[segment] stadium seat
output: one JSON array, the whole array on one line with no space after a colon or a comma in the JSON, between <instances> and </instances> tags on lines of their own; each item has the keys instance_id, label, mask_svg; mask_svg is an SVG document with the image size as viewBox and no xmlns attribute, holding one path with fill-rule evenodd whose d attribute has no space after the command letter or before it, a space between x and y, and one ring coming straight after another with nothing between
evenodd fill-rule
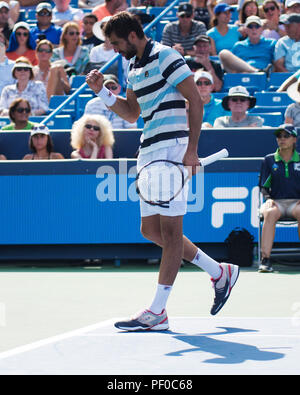
<instances>
[{"instance_id":1,"label":"stadium seat","mask_svg":"<svg viewBox=\"0 0 300 395\"><path fill-rule=\"evenodd\" d=\"M256 113L252 115L259 116L264 119L264 123L263 126L277 127L283 123L283 114L280 112L271 112L267 113Z\"/></svg>"},{"instance_id":2,"label":"stadium seat","mask_svg":"<svg viewBox=\"0 0 300 395\"><path fill-rule=\"evenodd\" d=\"M71 86L71 88L75 88L76 89L82 86L86 81L86 76L82 75L73 75L70 80Z\"/></svg>"},{"instance_id":3,"label":"stadium seat","mask_svg":"<svg viewBox=\"0 0 300 395\"><path fill-rule=\"evenodd\" d=\"M81 117L83 115L86 105L88 102L89 101L95 97L94 95L90 94L80 94L78 97L78 107L79 117Z\"/></svg>"},{"instance_id":4,"label":"stadium seat","mask_svg":"<svg viewBox=\"0 0 300 395\"><path fill-rule=\"evenodd\" d=\"M293 103L293 100L288 96L286 92L279 92L281 93L273 92L257 92L255 93L256 101L256 105L259 106L265 106L269 107L274 106L287 106L292 103Z\"/></svg>"},{"instance_id":5,"label":"stadium seat","mask_svg":"<svg viewBox=\"0 0 300 395\"><path fill-rule=\"evenodd\" d=\"M71 116L66 114L67 115L57 115L53 118L49 120L46 124L49 129L58 129L58 130L62 129L66 129L68 130L72 128L72 120ZM30 121L38 123L42 122L45 118L45 116L35 116L33 117L29 117Z\"/></svg>"},{"instance_id":6,"label":"stadium seat","mask_svg":"<svg viewBox=\"0 0 300 395\"><path fill-rule=\"evenodd\" d=\"M11 122L9 117L0 117L0 129L5 126L7 125Z\"/></svg>"},{"instance_id":7,"label":"stadium seat","mask_svg":"<svg viewBox=\"0 0 300 395\"><path fill-rule=\"evenodd\" d=\"M163 21L159 21L156 25L155 41L160 42L162 38L162 34L164 27L170 22L166 20L161 20Z\"/></svg>"},{"instance_id":8,"label":"stadium seat","mask_svg":"<svg viewBox=\"0 0 300 395\"><path fill-rule=\"evenodd\" d=\"M67 96L53 95L50 97L49 106L49 110L50 114L52 112L60 106L67 98ZM71 115L73 119L75 117L76 103L76 99L74 99L66 105L60 112L60 114L65 115Z\"/></svg>"},{"instance_id":9,"label":"stadium seat","mask_svg":"<svg viewBox=\"0 0 300 395\"><path fill-rule=\"evenodd\" d=\"M227 92L231 87L241 85L245 87L249 91L250 95L257 91L259 92L265 90L267 82L267 78L265 73L224 73L224 82L222 91Z\"/></svg>"},{"instance_id":10,"label":"stadium seat","mask_svg":"<svg viewBox=\"0 0 300 395\"><path fill-rule=\"evenodd\" d=\"M269 91L276 91L286 79L287 79L294 73L280 72L273 72L271 74L267 84L266 90Z\"/></svg>"},{"instance_id":11,"label":"stadium seat","mask_svg":"<svg viewBox=\"0 0 300 395\"><path fill-rule=\"evenodd\" d=\"M166 14L163 16L162 20L166 20L171 21L177 20L177 16L176 15L178 8L178 6L175 6ZM163 11L165 10L165 7L150 7L146 10L149 15L153 15L156 17ZM141 8L143 7L139 7L139 9Z\"/></svg>"}]
</instances>

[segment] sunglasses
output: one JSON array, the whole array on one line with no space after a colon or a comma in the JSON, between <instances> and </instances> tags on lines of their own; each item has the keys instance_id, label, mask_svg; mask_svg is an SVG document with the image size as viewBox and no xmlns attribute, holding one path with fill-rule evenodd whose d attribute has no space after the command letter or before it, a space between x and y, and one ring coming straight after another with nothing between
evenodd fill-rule
<instances>
[{"instance_id":1,"label":"sunglasses","mask_svg":"<svg viewBox=\"0 0 300 395\"><path fill-rule=\"evenodd\" d=\"M42 124L41 124L37 126L35 126L31 129L34 131L39 130L43 130L47 129L47 126Z\"/></svg>"},{"instance_id":2,"label":"sunglasses","mask_svg":"<svg viewBox=\"0 0 300 395\"><path fill-rule=\"evenodd\" d=\"M262 10L266 13L268 13L269 11L273 11L277 8L274 6L269 6L271 7L265 8Z\"/></svg>"},{"instance_id":3,"label":"sunglasses","mask_svg":"<svg viewBox=\"0 0 300 395\"><path fill-rule=\"evenodd\" d=\"M49 47L49 49L38 48L37 51L37 52L42 53L52 53L52 51Z\"/></svg>"},{"instance_id":4,"label":"sunglasses","mask_svg":"<svg viewBox=\"0 0 300 395\"><path fill-rule=\"evenodd\" d=\"M287 139L291 137L293 137L289 134L279 134L276 136L278 139L282 138Z\"/></svg>"},{"instance_id":5,"label":"sunglasses","mask_svg":"<svg viewBox=\"0 0 300 395\"><path fill-rule=\"evenodd\" d=\"M179 18L191 18L192 14L183 14L179 16L181 17Z\"/></svg>"},{"instance_id":6,"label":"sunglasses","mask_svg":"<svg viewBox=\"0 0 300 395\"><path fill-rule=\"evenodd\" d=\"M42 11L38 13L38 16L50 16L53 14L51 12L47 11Z\"/></svg>"},{"instance_id":7,"label":"sunglasses","mask_svg":"<svg viewBox=\"0 0 300 395\"><path fill-rule=\"evenodd\" d=\"M18 71L30 71L30 68L28 67L16 67L15 70Z\"/></svg>"},{"instance_id":8,"label":"sunglasses","mask_svg":"<svg viewBox=\"0 0 300 395\"><path fill-rule=\"evenodd\" d=\"M115 85L105 85L106 88L110 90L113 90L114 91L118 89L119 88Z\"/></svg>"},{"instance_id":9,"label":"sunglasses","mask_svg":"<svg viewBox=\"0 0 300 395\"><path fill-rule=\"evenodd\" d=\"M77 32L72 31L67 33L71 36L77 35L78 37L80 34L80 33L76 31Z\"/></svg>"},{"instance_id":10,"label":"sunglasses","mask_svg":"<svg viewBox=\"0 0 300 395\"><path fill-rule=\"evenodd\" d=\"M211 82L209 81L202 81L204 82L200 81L197 81L196 84L198 86L202 86L203 85L207 86L211 85Z\"/></svg>"},{"instance_id":11,"label":"sunglasses","mask_svg":"<svg viewBox=\"0 0 300 395\"><path fill-rule=\"evenodd\" d=\"M29 33L27 32L16 32L16 36L18 37L22 36L27 37L29 36Z\"/></svg>"},{"instance_id":12,"label":"sunglasses","mask_svg":"<svg viewBox=\"0 0 300 395\"><path fill-rule=\"evenodd\" d=\"M15 111L21 114L21 113L25 113L29 114L31 110L28 108L19 107L15 109Z\"/></svg>"},{"instance_id":13,"label":"sunglasses","mask_svg":"<svg viewBox=\"0 0 300 395\"><path fill-rule=\"evenodd\" d=\"M246 102L250 100L246 98L245 98L231 98L229 99L233 102Z\"/></svg>"},{"instance_id":14,"label":"sunglasses","mask_svg":"<svg viewBox=\"0 0 300 395\"><path fill-rule=\"evenodd\" d=\"M256 30L260 28L261 26L257 24L249 24L247 27L250 29L256 29Z\"/></svg>"},{"instance_id":15,"label":"sunglasses","mask_svg":"<svg viewBox=\"0 0 300 395\"><path fill-rule=\"evenodd\" d=\"M100 127L99 126L89 125L91 124L87 124L86 123L85 128L89 129L93 129L95 131L100 131Z\"/></svg>"}]
</instances>

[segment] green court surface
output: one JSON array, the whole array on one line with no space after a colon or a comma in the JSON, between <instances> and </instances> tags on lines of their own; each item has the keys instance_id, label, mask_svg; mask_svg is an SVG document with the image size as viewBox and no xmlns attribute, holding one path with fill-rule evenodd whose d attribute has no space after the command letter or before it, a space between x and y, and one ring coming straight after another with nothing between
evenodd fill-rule
<instances>
[{"instance_id":1,"label":"green court surface","mask_svg":"<svg viewBox=\"0 0 300 395\"><path fill-rule=\"evenodd\" d=\"M107 330L110 335L117 334L113 324L115 318L130 316L137 311L149 306L156 288L158 266L125 264L118 267L111 264L105 264L96 266L76 267L63 266L59 267L0 266L0 359L12 350L86 327L108 323ZM276 333L276 324L283 318L293 330L300 334L300 268L275 264L275 272L271 274L257 273L256 268L242 268L239 279L228 301L220 313L215 318L209 314L214 295L209 276L191 265L187 265L181 268L169 299L167 309L169 317L170 330L177 327L180 317L180 331L185 333L205 331L214 333L211 328L223 327L232 319L236 328L236 319L252 321L252 331L255 331L255 319L265 320L270 336ZM300 343L300 335L296 337L293 331L290 335L297 343L297 348ZM271 325L269 320L273 318L276 320ZM167 354L172 354L172 345Z\"/></svg>"}]
</instances>

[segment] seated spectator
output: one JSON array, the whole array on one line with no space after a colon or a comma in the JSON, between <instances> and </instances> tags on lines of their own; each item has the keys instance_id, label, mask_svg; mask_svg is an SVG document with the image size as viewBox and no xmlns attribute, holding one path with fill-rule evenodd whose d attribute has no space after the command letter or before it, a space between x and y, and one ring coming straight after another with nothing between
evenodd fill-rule
<instances>
[{"instance_id":1,"label":"seated spectator","mask_svg":"<svg viewBox=\"0 0 300 395\"><path fill-rule=\"evenodd\" d=\"M59 26L63 26L68 22L72 21L77 23L79 24L82 20L84 16L84 12L79 8L74 8L70 6L70 1L72 0L53 0L55 4L55 6L52 11L53 13L53 23L54 23Z\"/></svg>"},{"instance_id":2,"label":"seated spectator","mask_svg":"<svg viewBox=\"0 0 300 395\"><path fill-rule=\"evenodd\" d=\"M257 116L251 116L247 114L247 111L255 106L256 102L256 98L250 95L246 88L242 86L238 86L230 88L228 95L222 99L222 104L223 108L227 111L231 111L231 116L229 115L223 116L216 119L214 123L214 128L235 127L261 127L264 121L261 117Z\"/></svg>"},{"instance_id":3,"label":"seated spectator","mask_svg":"<svg viewBox=\"0 0 300 395\"><path fill-rule=\"evenodd\" d=\"M266 38L271 38L277 40L281 37L285 36L286 34L285 28L283 24L279 23L280 15L281 15L280 4L275 0L265 0L263 4L263 10L265 18L263 21L263 29L262 36Z\"/></svg>"},{"instance_id":4,"label":"seated spectator","mask_svg":"<svg viewBox=\"0 0 300 395\"><path fill-rule=\"evenodd\" d=\"M47 40L41 40L37 45L36 51L36 55L38 60L38 65L33 67L34 77L34 81L43 81L47 94L48 102L52 95L62 95L70 93L71 88L67 74L63 66L59 64L54 63L50 64L50 59L52 56L53 50L53 46L51 42Z\"/></svg>"},{"instance_id":5,"label":"seated spectator","mask_svg":"<svg viewBox=\"0 0 300 395\"><path fill-rule=\"evenodd\" d=\"M8 48L6 53L8 58L12 60L15 60L21 56L26 57L33 65L37 65L37 60L35 56L35 52L36 44L34 39L31 33L30 34L30 29L29 25L25 22L19 22L14 25L13 31L10 37L9 44Z\"/></svg>"},{"instance_id":6,"label":"seated spectator","mask_svg":"<svg viewBox=\"0 0 300 395\"><path fill-rule=\"evenodd\" d=\"M8 42L6 38L2 32L0 32L0 76L1 74L0 83L0 96L4 87L6 86L14 83L14 79L12 76L12 70L15 62L8 59L6 55L6 51L8 44Z\"/></svg>"},{"instance_id":7,"label":"seated spectator","mask_svg":"<svg viewBox=\"0 0 300 395\"><path fill-rule=\"evenodd\" d=\"M92 13L96 15L99 21L108 16L112 16L116 14L117 12L124 11L127 9L127 1L121 0L104 0L103 4L101 4L92 9Z\"/></svg>"},{"instance_id":8,"label":"seated spectator","mask_svg":"<svg viewBox=\"0 0 300 395\"><path fill-rule=\"evenodd\" d=\"M190 0L189 3L193 6L194 10L194 20L203 22L208 30L210 27L210 22L211 18L213 15L213 11L211 10L211 6L208 4L211 3L207 0Z\"/></svg>"},{"instance_id":9,"label":"seated spectator","mask_svg":"<svg viewBox=\"0 0 300 395\"><path fill-rule=\"evenodd\" d=\"M82 116L79 120L74 123L71 134L71 146L76 149L71 153L71 158L105 159L113 158L113 154L112 147L114 143L114 138L111 123L104 116L98 115L91 115L87 114Z\"/></svg>"},{"instance_id":10,"label":"seated spectator","mask_svg":"<svg viewBox=\"0 0 300 395\"><path fill-rule=\"evenodd\" d=\"M8 7L8 27L10 28L19 20L20 12L20 2L15 0L5 0L0 2L4 4L0 7L0 8L9 6ZM9 41L9 36L7 38ZM4 2L5 3L7 4L5 6Z\"/></svg>"},{"instance_id":11,"label":"seated spectator","mask_svg":"<svg viewBox=\"0 0 300 395\"><path fill-rule=\"evenodd\" d=\"M35 27L31 28L31 32L36 43L40 40L45 39L49 40L53 45L57 46L60 41L60 37L62 33L62 27L58 26L51 22L52 20L52 7L50 3L42 2L36 6L36 16L37 22Z\"/></svg>"},{"instance_id":12,"label":"seated spectator","mask_svg":"<svg viewBox=\"0 0 300 395\"><path fill-rule=\"evenodd\" d=\"M67 65L71 68L70 75L73 71L73 74L83 74L86 66L89 62L89 49L81 45L80 33L78 25L74 22L69 22L64 25L63 30L60 41L60 46L54 49L51 61L52 62L59 60L64 61L65 65Z\"/></svg>"},{"instance_id":13,"label":"seated spectator","mask_svg":"<svg viewBox=\"0 0 300 395\"><path fill-rule=\"evenodd\" d=\"M12 21L9 21L9 17L10 7L8 3L4 1L0 1L0 31L3 33L8 41L12 32L12 28L13 24Z\"/></svg>"},{"instance_id":14,"label":"seated spectator","mask_svg":"<svg viewBox=\"0 0 300 395\"><path fill-rule=\"evenodd\" d=\"M165 45L169 46L175 49L183 56L189 55L193 56L194 54L193 44L197 36L204 34L206 34L206 28L203 22L193 20L194 13L193 12L193 6L188 3L180 3L178 9L177 13L178 21L170 22L166 25L163 31L161 43Z\"/></svg>"},{"instance_id":15,"label":"seated spectator","mask_svg":"<svg viewBox=\"0 0 300 395\"><path fill-rule=\"evenodd\" d=\"M103 43L93 48L90 53L90 59L89 70L101 68L103 66L116 55L112 45L107 37L105 37L103 32L103 28L105 24L111 17L106 17L101 21L99 21L94 24L93 29L94 35L98 38L103 41ZM127 76L127 72L129 61L123 56L120 60L122 62L123 76L124 77L121 85L124 86L126 85ZM114 62L106 71L107 74L111 74L118 75L118 62Z\"/></svg>"},{"instance_id":16,"label":"seated spectator","mask_svg":"<svg viewBox=\"0 0 300 395\"><path fill-rule=\"evenodd\" d=\"M167 0L131 0L131 4L129 4L133 7L142 7L140 6L149 7L162 7L166 4Z\"/></svg>"},{"instance_id":17,"label":"seated spectator","mask_svg":"<svg viewBox=\"0 0 300 395\"><path fill-rule=\"evenodd\" d=\"M130 123L119 116L104 104L102 100L98 96L88 102L85 108L84 114L98 114L103 116L110 121L113 129L121 129L136 128L138 124L134 123ZM116 76L114 75L104 74L104 81L103 85L108 89L115 95L120 95L121 87Z\"/></svg>"},{"instance_id":18,"label":"seated spectator","mask_svg":"<svg viewBox=\"0 0 300 395\"><path fill-rule=\"evenodd\" d=\"M93 25L98 21L97 17L94 14L90 13L85 15L83 19L83 29L81 39L82 41L82 45L88 47L89 51L90 50L95 46L100 45L103 41L99 39L94 35L93 30Z\"/></svg>"},{"instance_id":19,"label":"seated spectator","mask_svg":"<svg viewBox=\"0 0 300 395\"><path fill-rule=\"evenodd\" d=\"M193 46L195 54L195 57L185 57L186 62L193 72L199 69L203 69L209 72L212 76L214 81L213 85L213 89L216 93L221 90L223 85L223 77L224 73L222 68L219 62L214 61L210 59L211 45L209 37L205 35L201 35L196 38Z\"/></svg>"},{"instance_id":20,"label":"seated spectator","mask_svg":"<svg viewBox=\"0 0 300 395\"><path fill-rule=\"evenodd\" d=\"M3 131L12 130L31 130L35 124L28 120L31 112L31 107L29 101L21 98L17 98L10 104L9 111L9 116L11 123L1 128Z\"/></svg>"},{"instance_id":21,"label":"seated spectator","mask_svg":"<svg viewBox=\"0 0 300 395\"><path fill-rule=\"evenodd\" d=\"M244 25L248 17L251 16L256 15L254 16L259 16L259 8L258 3L254 0L245 0L243 4L239 11L239 20L234 23L239 26L239 31L243 37L247 37L247 33L246 29Z\"/></svg>"},{"instance_id":22,"label":"seated spectator","mask_svg":"<svg viewBox=\"0 0 300 395\"><path fill-rule=\"evenodd\" d=\"M215 16L212 21L213 27L207 31L207 35L212 38L212 45L215 50L216 51L212 51L212 55L220 54L218 53L224 49L231 50L236 42L242 37L238 30L240 28L236 25L233 25L229 23L231 19L232 13L233 8L225 3L218 3L214 8L214 12Z\"/></svg>"},{"instance_id":23,"label":"seated spectator","mask_svg":"<svg viewBox=\"0 0 300 395\"><path fill-rule=\"evenodd\" d=\"M298 233L300 239L300 185L299 181L300 169L299 163L300 159L299 153L296 150L297 132L293 125L285 124L279 126L274 133L276 137L278 148L275 153L267 155L262 162L260 176L259 186L261 191L264 196L265 202L261 207L260 211L264 219L262 230L261 251L262 255L262 260L259 267L259 272L272 272L273 270L270 260L270 256L274 240L276 223L283 217L291 217L298 221Z\"/></svg>"},{"instance_id":24,"label":"seated spectator","mask_svg":"<svg viewBox=\"0 0 300 395\"><path fill-rule=\"evenodd\" d=\"M276 41L272 39L265 38L261 35L263 30L262 21L258 16L252 16L247 18L245 25L247 32L248 38L242 41L237 42L233 47L231 51L226 50L222 50L219 55L223 68L229 73L251 73L264 72L269 73L272 66L271 67L274 57L274 53Z\"/></svg>"},{"instance_id":25,"label":"seated spectator","mask_svg":"<svg viewBox=\"0 0 300 395\"><path fill-rule=\"evenodd\" d=\"M16 79L16 83L3 88L0 99L0 115L5 116L8 114L10 105L14 99L21 97L28 100L30 102L32 115L44 115L48 110L48 102L45 88L43 83L39 81L34 81L33 67L27 58L21 57L16 61L12 70L12 76Z\"/></svg>"},{"instance_id":26,"label":"seated spectator","mask_svg":"<svg viewBox=\"0 0 300 395\"><path fill-rule=\"evenodd\" d=\"M300 128L300 79L295 83L293 84L287 89L287 93L291 99L295 101L295 103L290 104L287 108L285 112L285 123L290 124L291 124L295 127Z\"/></svg>"},{"instance_id":27,"label":"seated spectator","mask_svg":"<svg viewBox=\"0 0 300 395\"><path fill-rule=\"evenodd\" d=\"M202 127L208 127L212 128L216 119L230 113L224 110L222 105L222 101L213 97L212 92L214 83L212 75L206 71L198 70L194 75L194 80L197 86L200 95L204 105Z\"/></svg>"},{"instance_id":28,"label":"seated spectator","mask_svg":"<svg viewBox=\"0 0 300 395\"><path fill-rule=\"evenodd\" d=\"M276 42L274 58L275 71L280 72L295 72L299 70L300 64L299 48L300 44L300 14L288 14L284 22L287 35L281 38Z\"/></svg>"},{"instance_id":29,"label":"seated spectator","mask_svg":"<svg viewBox=\"0 0 300 395\"><path fill-rule=\"evenodd\" d=\"M285 14L297 13L300 14L300 0L286 0L285 3Z\"/></svg>"},{"instance_id":30,"label":"seated spectator","mask_svg":"<svg viewBox=\"0 0 300 395\"><path fill-rule=\"evenodd\" d=\"M23 157L23 160L45 160L64 159L63 155L59 153L53 152L53 143L50 135L49 130L46 125L41 124L37 124L39 125L35 125L31 131L29 142L29 147L33 153L32 154L28 154Z\"/></svg>"}]
</instances>

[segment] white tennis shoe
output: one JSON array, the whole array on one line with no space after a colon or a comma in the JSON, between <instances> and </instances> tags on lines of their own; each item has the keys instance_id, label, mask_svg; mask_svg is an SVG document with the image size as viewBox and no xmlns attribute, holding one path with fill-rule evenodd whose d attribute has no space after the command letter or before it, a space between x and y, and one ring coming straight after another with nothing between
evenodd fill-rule
<instances>
[{"instance_id":1,"label":"white tennis shoe","mask_svg":"<svg viewBox=\"0 0 300 395\"><path fill-rule=\"evenodd\" d=\"M167 330L169 327L167 314L165 308L161 314L155 314L149 310L145 310L137 314L127 321L121 321L114 324L115 327L122 330L130 331L149 330L153 330L158 331Z\"/></svg>"}]
</instances>

